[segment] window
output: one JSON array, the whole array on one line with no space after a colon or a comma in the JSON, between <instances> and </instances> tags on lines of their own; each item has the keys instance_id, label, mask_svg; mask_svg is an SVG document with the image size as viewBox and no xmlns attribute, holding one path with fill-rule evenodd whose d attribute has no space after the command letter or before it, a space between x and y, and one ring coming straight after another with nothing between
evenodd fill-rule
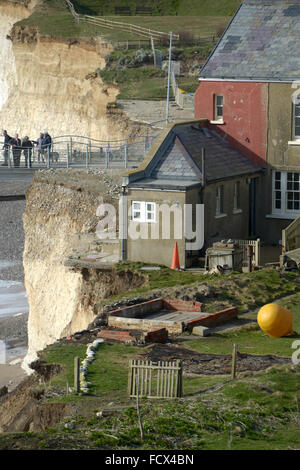
<instances>
[{"instance_id":1,"label":"window","mask_svg":"<svg viewBox=\"0 0 300 470\"><path fill-rule=\"evenodd\" d=\"M280 214L290 214L300 212L300 173L296 172L286 172L275 171L273 174L273 212Z\"/></svg>"},{"instance_id":2,"label":"window","mask_svg":"<svg viewBox=\"0 0 300 470\"><path fill-rule=\"evenodd\" d=\"M146 208L146 221L155 221L155 203L151 203L147 202L146 204L145 202Z\"/></svg>"},{"instance_id":3,"label":"window","mask_svg":"<svg viewBox=\"0 0 300 470\"><path fill-rule=\"evenodd\" d=\"M239 211L240 211L240 183L238 180L234 185L234 197L233 210L234 212Z\"/></svg>"},{"instance_id":4,"label":"window","mask_svg":"<svg viewBox=\"0 0 300 470\"><path fill-rule=\"evenodd\" d=\"M156 203L150 202L137 201L133 201L132 204L132 220L139 222L155 222L156 220Z\"/></svg>"},{"instance_id":5,"label":"window","mask_svg":"<svg viewBox=\"0 0 300 470\"><path fill-rule=\"evenodd\" d=\"M300 104L294 104L294 138L296 139L300 139Z\"/></svg>"},{"instance_id":6,"label":"window","mask_svg":"<svg viewBox=\"0 0 300 470\"><path fill-rule=\"evenodd\" d=\"M142 205L144 203L138 202L133 202L132 205L132 219L136 221L142 221L142 210L143 212Z\"/></svg>"},{"instance_id":7,"label":"window","mask_svg":"<svg viewBox=\"0 0 300 470\"><path fill-rule=\"evenodd\" d=\"M222 185L223 186L218 186L216 190L216 216L219 216L223 214L223 210L224 192L224 186Z\"/></svg>"},{"instance_id":8,"label":"window","mask_svg":"<svg viewBox=\"0 0 300 470\"><path fill-rule=\"evenodd\" d=\"M298 211L299 211L300 208L299 203L299 194L300 196L299 189L299 173L292 172L288 172L287 175L287 198L286 205L287 210Z\"/></svg>"},{"instance_id":9,"label":"window","mask_svg":"<svg viewBox=\"0 0 300 470\"><path fill-rule=\"evenodd\" d=\"M215 107L214 113L214 117L215 121L223 121L223 103L224 99L222 95L215 95L215 103L214 109Z\"/></svg>"}]
</instances>

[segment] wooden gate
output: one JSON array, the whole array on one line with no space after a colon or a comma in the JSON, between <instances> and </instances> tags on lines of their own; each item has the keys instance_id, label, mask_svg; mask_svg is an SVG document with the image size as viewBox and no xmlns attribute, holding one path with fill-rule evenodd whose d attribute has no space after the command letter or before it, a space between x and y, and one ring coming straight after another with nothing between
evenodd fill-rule
<instances>
[{"instance_id":1,"label":"wooden gate","mask_svg":"<svg viewBox=\"0 0 300 470\"><path fill-rule=\"evenodd\" d=\"M130 360L129 367L128 392L130 397L165 398L174 398L182 396L182 363L178 360L169 362L163 361L156 362L139 360Z\"/></svg>"}]
</instances>

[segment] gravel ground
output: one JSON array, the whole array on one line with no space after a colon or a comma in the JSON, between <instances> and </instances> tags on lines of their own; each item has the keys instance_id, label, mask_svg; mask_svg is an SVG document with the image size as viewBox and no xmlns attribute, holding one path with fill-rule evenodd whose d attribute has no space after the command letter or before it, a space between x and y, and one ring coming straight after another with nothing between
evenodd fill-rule
<instances>
[{"instance_id":1,"label":"gravel ground","mask_svg":"<svg viewBox=\"0 0 300 470\"><path fill-rule=\"evenodd\" d=\"M22 219L22 215L25 209L25 200L17 200L15 201L0 201L0 219L1 223L0 238L0 260L9 261L11 265L10 266L0 270L0 279L7 280L24 281L24 276L22 258L24 243L24 235ZM12 181L8 182L1 182L0 187L0 195L24 194L30 184L30 183L18 181Z\"/></svg>"}]
</instances>

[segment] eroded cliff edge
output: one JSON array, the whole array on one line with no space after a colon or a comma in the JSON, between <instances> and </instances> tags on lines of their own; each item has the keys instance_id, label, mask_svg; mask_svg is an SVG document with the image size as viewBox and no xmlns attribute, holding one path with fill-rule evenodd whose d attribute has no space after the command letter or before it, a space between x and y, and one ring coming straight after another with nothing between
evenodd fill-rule
<instances>
[{"instance_id":1,"label":"eroded cliff edge","mask_svg":"<svg viewBox=\"0 0 300 470\"><path fill-rule=\"evenodd\" d=\"M61 338L86 328L99 312L94 308L97 302L108 297L128 290L144 283L142 276L116 272L113 266L110 270L79 268L69 268L64 265L66 259L78 246L78 239L94 234L99 220L96 214L97 208L101 203L110 203L118 210L118 180L120 176L116 171L109 173L98 171L93 173L85 171L61 170L54 173L46 171L36 173L32 184L26 194L26 209L23 216L25 239L23 259L26 291L30 308L28 324L28 337L29 349L23 365L25 366L37 358L37 352Z\"/></svg>"},{"instance_id":2,"label":"eroded cliff edge","mask_svg":"<svg viewBox=\"0 0 300 470\"><path fill-rule=\"evenodd\" d=\"M102 140L110 140L127 138L138 134L142 131L137 124L132 124L121 110L112 113L107 110L107 105L114 102L119 91L115 85L105 85L95 70L105 68L105 57L112 51L112 46L99 37L93 38L63 38L41 35L37 27L15 25L18 21L27 17L31 14L39 0L21 1L0 0L0 54L1 62L6 65L0 70L0 120L11 136L17 132L21 136L28 135L33 139L46 129L53 137L67 134L80 135Z\"/></svg>"}]
</instances>

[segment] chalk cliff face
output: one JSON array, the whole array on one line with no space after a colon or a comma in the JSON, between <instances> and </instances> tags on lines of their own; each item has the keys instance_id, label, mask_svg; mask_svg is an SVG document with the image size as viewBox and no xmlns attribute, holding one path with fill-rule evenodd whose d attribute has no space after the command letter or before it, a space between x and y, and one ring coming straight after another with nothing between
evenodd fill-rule
<instances>
[{"instance_id":1,"label":"chalk cliff face","mask_svg":"<svg viewBox=\"0 0 300 470\"><path fill-rule=\"evenodd\" d=\"M86 136L102 140L124 139L138 133L137 126L132 127L121 111L112 115L107 113L107 104L114 101L119 91L114 85L106 86L95 71L105 67L105 58L112 49L111 45L98 38L61 39L40 35L36 27L22 26L13 26L14 23L30 15L37 0L23 0L27 6L15 2L0 0L0 57L2 66L0 70L0 124L11 135L17 132L21 136L28 135L32 138L37 138L45 129L53 136L60 136L68 134Z\"/></svg>"},{"instance_id":2,"label":"chalk cliff face","mask_svg":"<svg viewBox=\"0 0 300 470\"><path fill-rule=\"evenodd\" d=\"M28 5L21 3L5 1L0 1L0 61L1 65L0 78L0 111L6 101L11 91L17 86L16 63L11 40L7 38L14 23L24 18L28 17L31 13L36 1L28 2Z\"/></svg>"},{"instance_id":3,"label":"chalk cliff face","mask_svg":"<svg viewBox=\"0 0 300 470\"><path fill-rule=\"evenodd\" d=\"M25 361L25 365L36 359L36 353L60 338L84 329L92 322L97 312L94 305L101 300L144 283L144 276L135 276L130 273L117 273L114 269L102 270L83 268L68 268L63 264L72 252L74 247L78 247L78 238L94 232L100 219L96 214L97 207L103 202L111 203L118 211L118 199L106 194L102 183L102 193L89 190L89 175L83 170L81 180L85 179L85 184L69 184L47 180L36 173L34 180L26 195L26 208L23 218L25 241L23 259L26 291L30 308L28 326L29 351ZM99 176L99 188L101 185L101 176ZM107 174L102 180L107 180Z\"/></svg>"}]
</instances>

